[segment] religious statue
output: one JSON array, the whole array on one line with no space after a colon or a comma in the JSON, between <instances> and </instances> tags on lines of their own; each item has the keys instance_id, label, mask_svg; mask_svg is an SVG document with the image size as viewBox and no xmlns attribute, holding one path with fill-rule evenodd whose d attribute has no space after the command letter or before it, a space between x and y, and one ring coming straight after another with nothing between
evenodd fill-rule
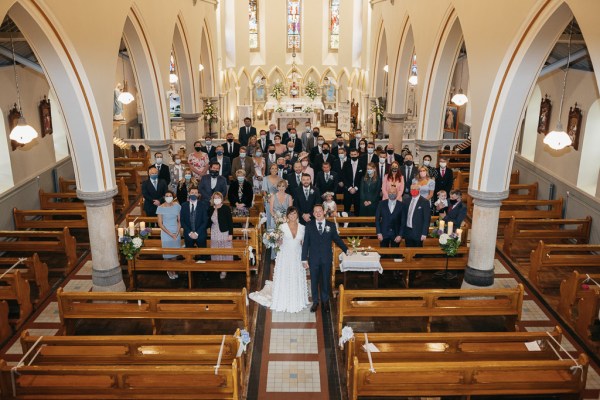
<instances>
[{"instance_id":1,"label":"religious statue","mask_svg":"<svg viewBox=\"0 0 600 400\"><path fill-rule=\"evenodd\" d=\"M296 82L293 82L291 87L290 90L290 96L293 98L297 98L299 94L299 90L297 86L296 87Z\"/></svg>"},{"instance_id":2,"label":"religious statue","mask_svg":"<svg viewBox=\"0 0 600 400\"><path fill-rule=\"evenodd\" d=\"M358 120L358 116L359 106L358 102L355 102L355 99L352 99L351 106L351 121L352 129L354 130L358 128L357 124Z\"/></svg>"},{"instance_id":3,"label":"religious statue","mask_svg":"<svg viewBox=\"0 0 600 400\"><path fill-rule=\"evenodd\" d=\"M123 104L119 99L119 97L122 92L122 87L121 83L117 83L117 85L114 90L113 113L113 120L116 121L123 121L124 119L123 114L122 116L123 110Z\"/></svg>"}]
</instances>

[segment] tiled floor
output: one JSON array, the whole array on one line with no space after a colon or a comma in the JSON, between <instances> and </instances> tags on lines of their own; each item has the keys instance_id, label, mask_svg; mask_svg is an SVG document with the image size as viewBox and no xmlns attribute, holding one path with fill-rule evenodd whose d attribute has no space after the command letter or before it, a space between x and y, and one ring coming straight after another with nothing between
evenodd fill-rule
<instances>
[{"instance_id":1,"label":"tiled floor","mask_svg":"<svg viewBox=\"0 0 600 400\"><path fill-rule=\"evenodd\" d=\"M268 366L267 387L266 392L321 392L321 386L319 370L319 363L315 361L269 361Z\"/></svg>"},{"instance_id":2,"label":"tiled floor","mask_svg":"<svg viewBox=\"0 0 600 400\"><path fill-rule=\"evenodd\" d=\"M54 301L54 302L49 303L47 307L43 310L35 320L34 323L60 323L60 318L58 308L58 303Z\"/></svg>"},{"instance_id":3,"label":"tiled floor","mask_svg":"<svg viewBox=\"0 0 600 400\"><path fill-rule=\"evenodd\" d=\"M271 354L282 353L318 354L317 341L317 333L316 329L312 328L310 329L272 329L271 334L270 349L269 351Z\"/></svg>"}]
</instances>

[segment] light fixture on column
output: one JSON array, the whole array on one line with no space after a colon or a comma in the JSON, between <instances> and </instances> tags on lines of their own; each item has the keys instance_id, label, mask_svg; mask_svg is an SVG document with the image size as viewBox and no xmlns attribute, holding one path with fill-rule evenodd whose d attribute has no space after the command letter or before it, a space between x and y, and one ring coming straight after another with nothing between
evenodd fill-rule
<instances>
[{"instance_id":1,"label":"light fixture on column","mask_svg":"<svg viewBox=\"0 0 600 400\"><path fill-rule=\"evenodd\" d=\"M560 150L572 144L572 139L563 128L561 120L562 116L562 112L568 72L571 58L571 44L572 32L574 20L571 20L568 45L568 56L563 81L563 87L561 97L559 112L559 117L556 129L546 135L543 140L544 144L555 150Z\"/></svg>"},{"instance_id":2,"label":"light fixture on column","mask_svg":"<svg viewBox=\"0 0 600 400\"><path fill-rule=\"evenodd\" d=\"M173 53L172 51L170 59L170 69L169 80L170 84L176 84L178 81L178 76L176 75L175 60Z\"/></svg>"},{"instance_id":3,"label":"light fixture on column","mask_svg":"<svg viewBox=\"0 0 600 400\"><path fill-rule=\"evenodd\" d=\"M134 97L128 90L127 82L125 78L125 70L124 63L125 65L125 60L126 59L122 58L123 80L123 89L121 93L118 97L118 101L119 101L125 105L129 104L135 99Z\"/></svg>"},{"instance_id":4,"label":"light fixture on column","mask_svg":"<svg viewBox=\"0 0 600 400\"><path fill-rule=\"evenodd\" d=\"M461 106L462 106L468 102L468 100L467 96L463 93L462 84L462 77L464 66L465 61L461 64L460 77L460 86L457 94L455 94L450 101L460 107Z\"/></svg>"},{"instance_id":5,"label":"light fixture on column","mask_svg":"<svg viewBox=\"0 0 600 400\"><path fill-rule=\"evenodd\" d=\"M199 64L199 70L200 72L204 70L204 68L203 64Z\"/></svg>"},{"instance_id":6,"label":"light fixture on column","mask_svg":"<svg viewBox=\"0 0 600 400\"><path fill-rule=\"evenodd\" d=\"M178 82L178 76L174 73L170 73L169 76L169 80L170 84L174 84Z\"/></svg>"},{"instance_id":7,"label":"light fixture on column","mask_svg":"<svg viewBox=\"0 0 600 400\"><path fill-rule=\"evenodd\" d=\"M383 69L387 74L389 71L389 66L387 63L383 68Z\"/></svg>"},{"instance_id":8,"label":"light fixture on column","mask_svg":"<svg viewBox=\"0 0 600 400\"><path fill-rule=\"evenodd\" d=\"M17 98L19 117L17 125L12 129L9 136L11 140L16 141L21 144L26 144L30 142L38 136L38 133L31 126L27 124L25 119L23 115L20 98L20 93L17 70L16 67L16 59L12 34L10 36L11 42L13 61L13 69L14 69Z\"/></svg>"},{"instance_id":9,"label":"light fixture on column","mask_svg":"<svg viewBox=\"0 0 600 400\"><path fill-rule=\"evenodd\" d=\"M418 84L417 68L416 59L416 55L413 56L413 61L411 67L410 75L408 81L410 85L415 86Z\"/></svg>"}]
</instances>

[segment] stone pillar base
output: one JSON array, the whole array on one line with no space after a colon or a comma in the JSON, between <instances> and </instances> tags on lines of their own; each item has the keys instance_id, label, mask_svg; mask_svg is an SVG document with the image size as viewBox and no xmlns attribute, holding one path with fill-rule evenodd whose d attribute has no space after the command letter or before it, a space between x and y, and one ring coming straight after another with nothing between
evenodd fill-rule
<instances>
[{"instance_id":1,"label":"stone pillar base","mask_svg":"<svg viewBox=\"0 0 600 400\"><path fill-rule=\"evenodd\" d=\"M384 121L387 135L388 133L389 143L393 144L395 149L396 153L400 153L402 149L403 139L403 130L404 122L406 118L406 114L396 114L386 113L385 116L385 121Z\"/></svg>"},{"instance_id":2,"label":"stone pillar base","mask_svg":"<svg viewBox=\"0 0 600 400\"><path fill-rule=\"evenodd\" d=\"M204 125L200 119L201 115L200 113L194 113L190 114L181 114L185 125L185 131L186 151L187 155L193 151L193 145L195 141L204 139Z\"/></svg>"},{"instance_id":3,"label":"stone pillar base","mask_svg":"<svg viewBox=\"0 0 600 400\"><path fill-rule=\"evenodd\" d=\"M97 292L117 292L126 291L126 287L123 280L122 270L120 265L114 268L106 270L99 270L92 267L92 277L93 287L92 291Z\"/></svg>"},{"instance_id":4,"label":"stone pillar base","mask_svg":"<svg viewBox=\"0 0 600 400\"><path fill-rule=\"evenodd\" d=\"M153 157L154 153L159 152L163 154L163 157L167 156L168 154L169 149L170 145L170 141L168 140L146 140L146 144L149 146L151 153L151 158Z\"/></svg>"},{"instance_id":5,"label":"stone pillar base","mask_svg":"<svg viewBox=\"0 0 600 400\"><path fill-rule=\"evenodd\" d=\"M443 140L415 140L416 149L418 158L421 166L422 162L423 156L428 155L432 157L431 166L437 166L437 153L443 144Z\"/></svg>"}]
</instances>

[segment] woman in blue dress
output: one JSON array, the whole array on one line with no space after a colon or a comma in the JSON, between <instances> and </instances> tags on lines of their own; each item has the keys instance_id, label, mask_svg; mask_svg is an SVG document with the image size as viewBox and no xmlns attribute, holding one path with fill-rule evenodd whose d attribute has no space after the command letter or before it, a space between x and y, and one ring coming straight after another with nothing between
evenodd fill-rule
<instances>
[{"instance_id":1,"label":"woman in blue dress","mask_svg":"<svg viewBox=\"0 0 600 400\"><path fill-rule=\"evenodd\" d=\"M163 248L181 248L180 228L181 229L179 214L180 216L181 205L173 200L175 197L173 191L169 190L164 195L165 202L157 208L158 223L161 230L161 240ZM178 279L178 274L174 271L166 271L170 279ZM175 258L177 255L165 255L162 257L167 260Z\"/></svg>"}]
</instances>

